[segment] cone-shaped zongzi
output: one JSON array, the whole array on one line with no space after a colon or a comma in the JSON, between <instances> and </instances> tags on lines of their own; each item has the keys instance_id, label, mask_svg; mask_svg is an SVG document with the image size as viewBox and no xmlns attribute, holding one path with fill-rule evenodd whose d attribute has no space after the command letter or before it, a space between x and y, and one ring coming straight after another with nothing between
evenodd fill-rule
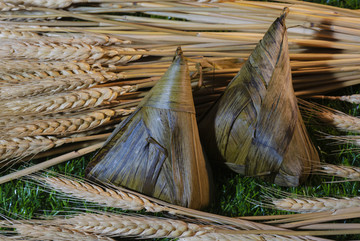
<instances>
[{"instance_id":1,"label":"cone-shaped zongzi","mask_svg":"<svg viewBox=\"0 0 360 241\"><path fill-rule=\"evenodd\" d=\"M139 105L135 112L119 125L105 145L96 155L87 168L87 177L129 188L153 197L179 205L197 209L204 207L209 203L209 177L200 142L196 120L189 74L187 64L179 47L172 64L164 75Z\"/></svg>"},{"instance_id":2,"label":"cone-shaped zongzi","mask_svg":"<svg viewBox=\"0 0 360 241\"><path fill-rule=\"evenodd\" d=\"M296 186L305 179L314 164L319 161L318 155L306 132L301 115L298 108L292 85L285 19L287 13L283 13L270 27L239 72L229 84L225 92L201 119L199 126L201 139L208 156L224 160L227 165L235 171L248 176L261 176L268 180L284 186Z\"/></svg>"}]
</instances>

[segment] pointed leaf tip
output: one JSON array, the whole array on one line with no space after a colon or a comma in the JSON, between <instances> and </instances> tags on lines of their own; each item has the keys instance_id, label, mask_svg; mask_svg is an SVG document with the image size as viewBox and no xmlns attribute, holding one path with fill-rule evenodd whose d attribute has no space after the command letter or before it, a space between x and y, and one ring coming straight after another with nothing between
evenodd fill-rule
<instances>
[{"instance_id":1,"label":"pointed leaf tip","mask_svg":"<svg viewBox=\"0 0 360 241\"><path fill-rule=\"evenodd\" d=\"M287 7L286 7L282 10L281 17L280 15L279 20L282 21L280 22L284 24L285 22L285 20L288 15L290 11L291 10Z\"/></svg>"}]
</instances>

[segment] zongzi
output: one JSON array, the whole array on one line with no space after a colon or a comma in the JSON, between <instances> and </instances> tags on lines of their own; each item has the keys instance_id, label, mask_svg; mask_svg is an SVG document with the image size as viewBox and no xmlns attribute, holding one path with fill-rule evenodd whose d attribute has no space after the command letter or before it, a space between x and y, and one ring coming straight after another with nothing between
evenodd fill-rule
<instances>
[{"instance_id":1,"label":"zongzi","mask_svg":"<svg viewBox=\"0 0 360 241\"><path fill-rule=\"evenodd\" d=\"M171 66L159 81L151 90L137 108L134 113L121 123L116 129L105 145L95 156L87 168L87 177L125 187L171 203L197 209L204 207L209 204L209 177L199 138L190 80L190 76L187 65L180 48L179 48Z\"/></svg>"},{"instance_id":2,"label":"zongzi","mask_svg":"<svg viewBox=\"0 0 360 241\"><path fill-rule=\"evenodd\" d=\"M205 115L201 119L199 124L200 134L207 156L223 160L230 168L239 173L250 176L262 176L267 180L285 186L296 186L307 177L311 170L313 165L320 161L318 155L306 132L298 107L292 84L285 19L288 12L284 12L270 27L239 72L229 84L226 90Z\"/></svg>"}]
</instances>

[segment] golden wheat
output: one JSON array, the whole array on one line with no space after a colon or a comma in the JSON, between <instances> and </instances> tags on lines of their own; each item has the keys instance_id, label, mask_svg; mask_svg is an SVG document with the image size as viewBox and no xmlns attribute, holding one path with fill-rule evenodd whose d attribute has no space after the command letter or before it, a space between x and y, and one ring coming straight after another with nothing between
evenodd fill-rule
<instances>
[{"instance_id":1,"label":"golden wheat","mask_svg":"<svg viewBox=\"0 0 360 241\"><path fill-rule=\"evenodd\" d=\"M19 238L24 238L28 240L50 240L48 241L57 240L63 240L70 241L68 240L87 241L113 241L114 239L84 232L76 230L68 229L63 227L43 225L39 225L27 223L19 223L9 226L16 229L19 234Z\"/></svg>"},{"instance_id":2,"label":"golden wheat","mask_svg":"<svg viewBox=\"0 0 360 241\"><path fill-rule=\"evenodd\" d=\"M60 1L54 0L5 0L5 2L14 4L15 5L35 6L39 7L54 8L64 8L69 6L72 4L77 3L81 3L96 2L98 1L90 0L64 0Z\"/></svg>"},{"instance_id":3,"label":"golden wheat","mask_svg":"<svg viewBox=\"0 0 360 241\"><path fill-rule=\"evenodd\" d=\"M46 177L42 178L38 178L39 181L44 183L50 186L51 188L66 194L66 195L85 200L89 202L97 203L103 205L110 207L119 208L126 210L138 211L144 209L149 212L159 212L166 211L170 210L167 208L152 202L149 200L131 193L127 193L123 191L98 186L84 181L82 182L75 180L63 177Z\"/></svg>"},{"instance_id":4,"label":"golden wheat","mask_svg":"<svg viewBox=\"0 0 360 241\"><path fill-rule=\"evenodd\" d=\"M109 47L101 47L82 43L74 44L50 43L41 41L35 42L31 41L11 40L3 40L0 49L0 57L11 60L22 59L46 61L86 61L87 63L108 64L123 64L140 59L143 55L138 53L142 51L131 48ZM124 55L119 53L124 51L129 52L137 52L133 55Z\"/></svg>"},{"instance_id":5,"label":"golden wheat","mask_svg":"<svg viewBox=\"0 0 360 241\"><path fill-rule=\"evenodd\" d=\"M337 198L325 197L323 198L295 198L273 199L271 201L273 205L276 209L289 211L303 213L314 212L331 211L345 208L360 207L360 197L356 197L350 198L346 197L342 198Z\"/></svg>"},{"instance_id":6,"label":"golden wheat","mask_svg":"<svg viewBox=\"0 0 360 241\"><path fill-rule=\"evenodd\" d=\"M320 169L319 171L322 173L333 176L340 177L348 179L359 180L360 178L360 168L358 167L350 166L336 165L328 164L324 164L319 167Z\"/></svg>"},{"instance_id":7,"label":"golden wheat","mask_svg":"<svg viewBox=\"0 0 360 241\"><path fill-rule=\"evenodd\" d=\"M0 101L0 105L3 107L0 116L19 115L25 114L46 113L51 113L95 107L116 99L117 97L126 93L135 91L139 87L135 86L124 86L120 87L116 86L110 87L96 88L74 91L66 93L61 93L50 96L42 96L30 98L22 98L9 101Z\"/></svg>"},{"instance_id":8,"label":"golden wheat","mask_svg":"<svg viewBox=\"0 0 360 241\"><path fill-rule=\"evenodd\" d=\"M286 236L280 235L258 234L234 234L214 233L205 233L207 234L191 237L177 239L180 241L234 241L295 241L314 240L314 239L298 236Z\"/></svg>"},{"instance_id":9,"label":"golden wheat","mask_svg":"<svg viewBox=\"0 0 360 241\"><path fill-rule=\"evenodd\" d=\"M13 11L24 10L28 8L23 5L18 5L20 4L16 5L8 2L0 2L0 11Z\"/></svg>"},{"instance_id":10,"label":"golden wheat","mask_svg":"<svg viewBox=\"0 0 360 241\"><path fill-rule=\"evenodd\" d=\"M11 127L5 126L0 132L0 137L10 136L19 137L28 136L51 135L62 135L62 136L71 134L76 133L88 131L93 129L104 125L108 123L115 117L125 116L131 114L133 111L133 109L123 109L119 108L117 109L104 109L87 113L69 118L53 119L33 121L32 123L20 124L16 124Z\"/></svg>"},{"instance_id":11,"label":"golden wheat","mask_svg":"<svg viewBox=\"0 0 360 241\"><path fill-rule=\"evenodd\" d=\"M214 229L210 227L204 227L194 224L188 223L178 220L151 217L127 215L113 214L109 213L105 214L84 213L67 219L57 219L50 221L52 225L59 225L67 228L84 232L88 232L99 235L108 236L134 237L145 238L162 238L167 237L167 238L190 237L204 234Z\"/></svg>"},{"instance_id":12,"label":"golden wheat","mask_svg":"<svg viewBox=\"0 0 360 241\"><path fill-rule=\"evenodd\" d=\"M58 146L62 145L67 141L64 139L58 139L54 137L48 136L34 136L32 137L25 137L19 138L15 137L6 139L0 139L0 161L3 162L10 159L20 159L26 156L36 154L40 152L45 151Z\"/></svg>"}]
</instances>

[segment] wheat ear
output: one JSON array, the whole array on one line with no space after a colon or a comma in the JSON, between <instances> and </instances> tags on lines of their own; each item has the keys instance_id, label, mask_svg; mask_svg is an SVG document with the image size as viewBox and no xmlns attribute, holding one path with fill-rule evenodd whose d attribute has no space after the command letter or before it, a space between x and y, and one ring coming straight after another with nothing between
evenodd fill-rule
<instances>
[{"instance_id":1,"label":"wheat ear","mask_svg":"<svg viewBox=\"0 0 360 241\"><path fill-rule=\"evenodd\" d=\"M355 95L341 96L325 96L321 95L311 96L311 98L320 99L324 99L337 100L344 101L355 104L360 104L360 95L358 94L353 94Z\"/></svg>"},{"instance_id":2,"label":"wheat ear","mask_svg":"<svg viewBox=\"0 0 360 241\"><path fill-rule=\"evenodd\" d=\"M68 240L89 241L115 241L112 238L88 233L70 229L63 227L45 225L41 225L26 223L18 223L8 226L14 228L15 228L18 233L18 238L24 238L28 240L58 240L63 240L70 241Z\"/></svg>"},{"instance_id":3,"label":"wheat ear","mask_svg":"<svg viewBox=\"0 0 360 241\"><path fill-rule=\"evenodd\" d=\"M48 71L77 71L81 70L84 71L88 71L93 70L92 66L85 62L71 62L73 61L65 62L61 61L45 62L40 62L24 60L0 60L0 71L3 73L32 73L42 71L40 72L45 73ZM37 75L42 77L43 75ZM47 76L49 75L44 75Z\"/></svg>"},{"instance_id":4,"label":"wheat ear","mask_svg":"<svg viewBox=\"0 0 360 241\"><path fill-rule=\"evenodd\" d=\"M27 8L26 6L18 4L18 5L13 4L8 2L0 2L0 11L15 11L29 9L29 10L32 8Z\"/></svg>"},{"instance_id":5,"label":"wheat ear","mask_svg":"<svg viewBox=\"0 0 360 241\"><path fill-rule=\"evenodd\" d=\"M71 4L80 3L85 3L98 2L101 0L60 0L62 1L54 0L6 0L6 2L12 3L17 5L21 4L27 6L32 6L50 8L65 8L71 5Z\"/></svg>"},{"instance_id":6,"label":"wheat ear","mask_svg":"<svg viewBox=\"0 0 360 241\"><path fill-rule=\"evenodd\" d=\"M66 194L67 195L90 202L96 203L110 207L119 208L126 210L138 211L144 209L149 212L157 212L168 211L169 209L165 207L152 202L149 200L137 195L125 192L120 190L116 190L105 187L100 187L94 184L73 180L63 177L46 177L42 178L37 178L37 180L50 186L51 188Z\"/></svg>"},{"instance_id":7,"label":"wheat ear","mask_svg":"<svg viewBox=\"0 0 360 241\"><path fill-rule=\"evenodd\" d=\"M307 102L303 100L299 100L299 103L302 103L301 107L305 109L308 113L308 115L312 114L319 118L321 120L326 123L328 123L336 127L337 129L348 132L354 132L359 133L360 131L360 118L350 116L342 112L332 109L328 107L320 106L322 105Z\"/></svg>"},{"instance_id":8,"label":"wheat ear","mask_svg":"<svg viewBox=\"0 0 360 241\"><path fill-rule=\"evenodd\" d=\"M51 113L69 110L81 109L99 106L105 102L109 102L116 99L117 97L126 93L135 91L138 87L135 85L131 86L124 86L120 87L116 86L111 87L95 88L56 94L52 96L42 96L30 98L25 98L9 101L2 101L2 111L0 114L2 116L28 114L43 113Z\"/></svg>"},{"instance_id":9,"label":"wheat ear","mask_svg":"<svg viewBox=\"0 0 360 241\"><path fill-rule=\"evenodd\" d=\"M81 76L54 78L47 78L47 80L35 81L31 81L22 83L8 84L4 84L0 85L0 99L10 99L20 97L28 96L33 96L38 95L43 93L48 94L53 94L61 92L69 91L77 89L82 89L91 87L98 84L93 78L83 78L89 76L83 76L79 75Z\"/></svg>"},{"instance_id":10,"label":"wheat ear","mask_svg":"<svg viewBox=\"0 0 360 241\"><path fill-rule=\"evenodd\" d=\"M53 119L35 121L31 123L21 125L21 124L16 125L12 127L6 127L0 132L0 136L14 136L19 137L28 136L51 135L60 135L64 136L67 135L91 130L104 125L110 122L113 118L128 115L132 113L134 109L123 109L119 108L117 109L104 109L88 113L71 118Z\"/></svg>"},{"instance_id":11,"label":"wheat ear","mask_svg":"<svg viewBox=\"0 0 360 241\"><path fill-rule=\"evenodd\" d=\"M54 137L48 136L36 136L32 137L15 138L4 139L0 140L0 158L1 162L11 159L20 159L27 156L51 149L52 148L62 145L66 142L65 138L63 139L58 139Z\"/></svg>"},{"instance_id":12,"label":"wheat ear","mask_svg":"<svg viewBox=\"0 0 360 241\"><path fill-rule=\"evenodd\" d=\"M28 42L16 41L2 41L2 45L0 47L0 57L7 59L27 59L32 60L34 59L42 61L54 61L58 60L65 61L85 61L89 63L108 64L123 64L140 59L143 55L137 53L143 50L136 50L132 48L108 47L102 47L90 45L84 43L74 44L52 43L38 42L26 41ZM129 52L137 52L133 55L123 55L119 53L124 51Z\"/></svg>"},{"instance_id":13,"label":"wheat ear","mask_svg":"<svg viewBox=\"0 0 360 241\"><path fill-rule=\"evenodd\" d=\"M333 176L340 177L352 180L359 180L360 178L360 169L359 167L349 166L336 165L328 164L324 164L319 167L320 169L319 171L324 174Z\"/></svg>"},{"instance_id":14,"label":"wheat ear","mask_svg":"<svg viewBox=\"0 0 360 241\"><path fill-rule=\"evenodd\" d=\"M162 238L166 237L168 238L189 237L204 234L214 229L210 226L204 227L198 225L177 220L152 217L128 215L112 214L111 213L103 214L84 213L67 219L56 219L51 221L51 225L57 225L76 230L93 233L98 235L109 236L134 237L145 238Z\"/></svg>"},{"instance_id":15,"label":"wheat ear","mask_svg":"<svg viewBox=\"0 0 360 241\"><path fill-rule=\"evenodd\" d=\"M273 199L271 201L273 205L276 209L302 213L317 212L327 211L331 211L345 208L360 207L360 197L346 198L348 197L342 198L337 198L325 197L323 198L295 198Z\"/></svg>"},{"instance_id":16,"label":"wheat ear","mask_svg":"<svg viewBox=\"0 0 360 241\"><path fill-rule=\"evenodd\" d=\"M205 233L207 234L191 237L179 238L178 241L294 241L315 240L307 237L293 236L274 235L268 234L236 234L216 233Z\"/></svg>"},{"instance_id":17,"label":"wheat ear","mask_svg":"<svg viewBox=\"0 0 360 241\"><path fill-rule=\"evenodd\" d=\"M128 40L122 40L118 38L109 35L103 34L89 33L83 34L85 33L57 33L53 32L43 33L40 35L33 31L21 31L22 26L18 26L12 27L4 26L6 27L0 27L0 39L21 39L24 41L40 41L50 43L75 44L80 44L84 43L90 45L101 46L118 45L129 44L132 42ZM45 29L46 28L37 26L37 28ZM59 28L58 31L62 31Z\"/></svg>"},{"instance_id":18,"label":"wheat ear","mask_svg":"<svg viewBox=\"0 0 360 241\"><path fill-rule=\"evenodd\" d=\"M13 70L10 72L0 71L1 74L0 79L4 82L11 84L22 83L20 84L32 83L30 82L36 83L48 81L56 81L69 82L71 78L75 80L81 80L77 82L92 82L103 83L105 82L124 78L124 75L121 73L117 73L106 71L95 71L74 69L54 70L38 70L32 69L30 73L23 70Z\"/></svg>"}]
</instances>

